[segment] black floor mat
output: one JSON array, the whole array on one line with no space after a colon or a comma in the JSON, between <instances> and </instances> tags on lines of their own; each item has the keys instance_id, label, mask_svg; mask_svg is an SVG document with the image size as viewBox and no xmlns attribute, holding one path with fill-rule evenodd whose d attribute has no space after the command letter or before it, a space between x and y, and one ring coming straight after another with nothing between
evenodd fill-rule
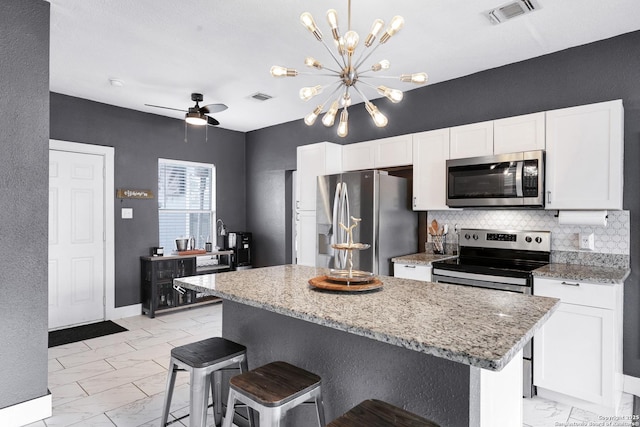
<instances>
[{"instance_id":1,"label":"black floor mat","mask_svg":"<svg viewBox=\"0 0 640 427\"><path fill-rule=\"evenodd\" d=\"M104 321L96 323L74 327L53 331L49 332L48 341L48 347L53 347L103 336L117 333L127 331L127 329L111 321Z\"/></svg>"}]
</instances>

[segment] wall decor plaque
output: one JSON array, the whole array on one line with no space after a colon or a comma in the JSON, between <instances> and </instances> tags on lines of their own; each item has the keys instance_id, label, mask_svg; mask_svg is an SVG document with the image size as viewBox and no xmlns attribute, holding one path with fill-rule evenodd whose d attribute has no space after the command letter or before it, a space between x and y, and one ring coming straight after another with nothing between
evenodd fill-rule
<instances>
[{"instance_id":1,"label":"wall decor plaque","mask_svg":"<svg viewBox=\"0 0 640 427\"><path fill-rule=\"evenodd\" d=\"M154 197L152 190L128 189L117 189L116 197L122 199L153 199Z\"/></svg>"}]
</instances>

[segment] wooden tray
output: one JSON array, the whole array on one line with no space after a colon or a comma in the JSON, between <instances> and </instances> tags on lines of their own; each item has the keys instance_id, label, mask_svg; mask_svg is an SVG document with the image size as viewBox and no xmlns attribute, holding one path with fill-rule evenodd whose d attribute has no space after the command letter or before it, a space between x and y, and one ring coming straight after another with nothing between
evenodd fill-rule
<instances>
[{"instance_id":1,"label":"wooden tray","mask_svg":"<svg viewBox=\"0 0 640 427\"><path fill-rule=\"evenodd\" d=\"M309 280L309 283L313 288L325 290L345 292L358 292L369 291L379 289L384 285L379 279L375 278L369 282L365 283L357 283L349 285L342 283L337 283L332 281L326 276L321 276L315 277Z\"/></svg>"},{"instance_id":2,"label":"wooden tray","mask_svg":"<svg viewBox=\"0 0 640 427\"><path fill-rule=\"evenodd\" d=\"M181 255L179 256L186 255L191 255L202 254L206 254L206 250L202 249L195 249L193 250L177 251L177 255Z\"/></svg>"}]
</instances>

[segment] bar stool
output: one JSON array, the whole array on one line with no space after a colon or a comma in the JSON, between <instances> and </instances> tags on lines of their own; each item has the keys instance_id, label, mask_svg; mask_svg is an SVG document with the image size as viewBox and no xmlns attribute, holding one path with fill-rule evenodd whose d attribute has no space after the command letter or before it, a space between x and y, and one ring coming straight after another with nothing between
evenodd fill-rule
<instances>
[{"instance_id":1,"label":"bar stool","mask_svg":"<svg viewBox=\"0 0 640 427\"><path fill-rule=\"evenodd\" d=\"M340 417L330 423L325 427L360 427L364 426L371 427L440 427L435 423L385 402L373 399L375 400L366 400L356 406Z\"/></svg>"},{"instance_id":2,"label":"bar stool","mask_svg":"<svg viewBox=\"0 0 640 427\"><path fill-rule=\"evenodd\" d=\"M166 425L168 418L175 381L177 371L181 370L190 372L190 427L205 427L208 407L209 387L211 387L214 409L215 425L219 426L222 415L221 397L222 385L222 370L227 369L237 364L241 372L247 372L246 347L220 337L216 337L177 347L172 349L162 416L162 426ZM213 374L213 381L210 380Z\"/></svg>"},{"instance_id":3,"label":"bar stool","mask_svg":"<svg viewBox=\"0 0 640 427\"><path fill-rule=\"evenodd\" d=\"M310 372L282 361L277 361L265 365L240 375L231 377L227 409L222 427L231 427L234 410L237 401L258 412L260 416L259 421L260 427L279 427L281 421L289 410L301 404L315 402L317 418L320 427L325 426L325 421L321 390L321 378Z\"/></svg>"}]
</instances>

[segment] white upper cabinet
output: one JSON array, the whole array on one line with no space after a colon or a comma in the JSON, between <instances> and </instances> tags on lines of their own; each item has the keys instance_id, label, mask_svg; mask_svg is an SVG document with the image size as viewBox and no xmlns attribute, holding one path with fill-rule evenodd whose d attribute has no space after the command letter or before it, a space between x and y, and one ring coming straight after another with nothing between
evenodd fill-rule
<instances>
[{"instance_id":1,"label":"white upper cabinet","mask_svg":"<svg viewBox=\"0 0 640 427\"><path fill-rule=\"evenodd\" d=\"M494 126L493 133L494 131L493 150L494 154L503 154L526 151L545 150L545 112L535 113L496 120L493 122Z\"/></svg>"},{"instance_id":2,"label":"white upper cabinet","mask_svg":"<svg viewBox=\"0 0 640 427\"><path fill-rule=\"evenodd\" d=\"M342 163L342 171L350 171L381 168L412 165L413 161L412 134L358 143L350 144L343 146Z\"/></svg>"},{"instance_id":3,"label":"white upper cabinet","mask_svg":"<svg viewBox=\"0 0 640 427\"><path fill-rule=\"evenodd\" d=\"M412 135L408 134L374 141L375 143L375 167L379 168L412 165L413 161Z\"/></svg>"},{"instance_id":4,"label":"white upper cabinet","mask_svg":"<svg viewBox=\"0 0 640 427\"><path fill-rule=\"evenodd\" d=\"M488 121L460 126L450 128L450 159L493 155L493 121Z\"/></svg>"},{"instance_id":5,"label":"white upper cabinet","mask_svg":"<svg viewBox=\"0 0 640 427\"><path fill-rule=\"evenodd\" d=\"M546 209L563 209L588 210L601 209L618 210L622 209L623 195L623 108L621 100L605 102L550 111L546 112Z\"/></svg>"},{"instance_id":6,"label":"white upper cabinet","mask_svg":"<svg viewBox=\"0 0 640 427\"><path fill-rule=\"evenodd\" d=\"M449 142L450 132L449 128L413 134L413 157L414 161L413 174L413 209L418 211L429 210L441 210L448 209L446 202L446 161L449 157Z\"/></svg>"},{"instance_id":7,"label":"white upper cabinet","mask_svg":"<svg viewBox=\"0 0 640 427\"><path fill-rule=\"evenodd\" d=\"M368 141L359 143L350 144L342 146L342 167L343 171L350 171L370 169L375 169L375 162L376 152L375 141Z\"/></svg>"},{"instance_id":8,"label":"white upper cabinet","mask_svg":"<svg viewBox=\"0 0 640 427\"><path fill-rule=\"evenodd\" d=\"M301 210L316 210L316 194L317 176L340 173L342 164L342 146L334 143L322 142L297 147L297 174L296 197L296 209Z\"/></svg>"}]
</instances>

